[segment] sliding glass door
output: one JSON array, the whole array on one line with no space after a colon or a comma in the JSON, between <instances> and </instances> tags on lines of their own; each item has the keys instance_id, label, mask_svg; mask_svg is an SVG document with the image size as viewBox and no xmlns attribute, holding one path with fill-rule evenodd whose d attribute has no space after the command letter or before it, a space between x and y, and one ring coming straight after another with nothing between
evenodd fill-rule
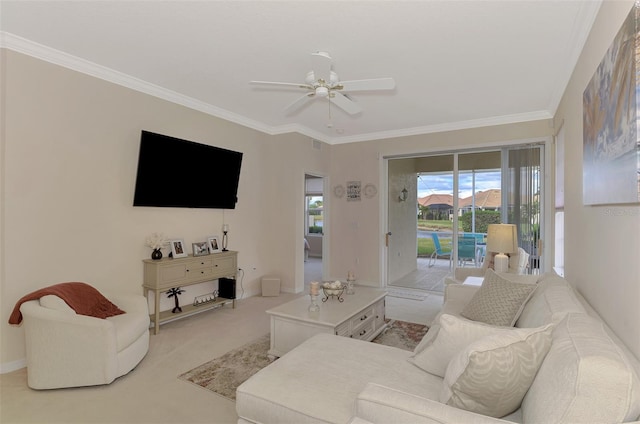
<instances>
[{"instance_id":1,"label":"sliding glass door","mask_svg":"<svg viewBox=\"0 0 640 424\"><path fill-rule=\"evenodd\" d=\"M518 226L518 245L530 255L527 273L544 271L541 255L541 229L543 225L544 195L543 179L544 149L543 143L481 151L472 151L388 160L388 180L387 285L438 291L444 288L439 282L457 266L482 266L488 224L496 223L512 223ZM472 241L474 247L467 247Z\"/></svg>"}]
</instances>

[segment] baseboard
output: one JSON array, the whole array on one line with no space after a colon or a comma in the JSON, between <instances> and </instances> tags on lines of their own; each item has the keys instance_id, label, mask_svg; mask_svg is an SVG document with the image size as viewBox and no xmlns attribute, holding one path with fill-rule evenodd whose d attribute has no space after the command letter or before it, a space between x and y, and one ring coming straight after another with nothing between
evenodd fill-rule
<instances>
[{"instance_id":1,"label":"baseboard","mask_svg":"<svg viewBox=\"0 0 640 424\"><path fill-rule=\"evenodd\" d=\"M3 374L15 371L19 369L23 368L27 366L26 362L26 358L19 360L0 364L0 374Z\"/></svg>"}]
</instances>

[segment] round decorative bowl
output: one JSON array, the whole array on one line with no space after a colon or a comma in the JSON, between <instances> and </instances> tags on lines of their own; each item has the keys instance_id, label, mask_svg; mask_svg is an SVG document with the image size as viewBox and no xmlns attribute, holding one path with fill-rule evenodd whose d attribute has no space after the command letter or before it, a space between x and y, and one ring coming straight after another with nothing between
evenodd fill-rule
<instances>
[{"instance_id":1,"label":"round decorative bowl","mask_svg":"<svg viewBox=\"0 0 640 424\"><path fill-rule=\"evenodd\" d=\"M344 300L342 296L346 288L346 284L341 284L338 286L331 282L326 282L322 284L322 288L324 295L322 301L325 302L330 298L336 297L340 301L338 302L343 302Z\"/></svg>"}]
</instances>

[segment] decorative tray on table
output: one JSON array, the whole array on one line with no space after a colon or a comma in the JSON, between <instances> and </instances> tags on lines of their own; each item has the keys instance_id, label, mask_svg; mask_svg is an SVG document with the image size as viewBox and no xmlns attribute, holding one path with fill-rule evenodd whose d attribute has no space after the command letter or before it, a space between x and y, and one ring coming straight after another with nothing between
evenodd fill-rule
<instances>
[{"instance_id":1,"label":"decorative tray on table","mask_svg":"<svg viewBox=\"0 0 640 424\"><path fill-rule=\"evenodd\" d=\"M326 302L330 298L336 297L340 303L344 301L343 295L347 286L339 281L330 282L326 281L322 283L322 288L324 295L321 301Z\"/></svg>"}]
</instances>

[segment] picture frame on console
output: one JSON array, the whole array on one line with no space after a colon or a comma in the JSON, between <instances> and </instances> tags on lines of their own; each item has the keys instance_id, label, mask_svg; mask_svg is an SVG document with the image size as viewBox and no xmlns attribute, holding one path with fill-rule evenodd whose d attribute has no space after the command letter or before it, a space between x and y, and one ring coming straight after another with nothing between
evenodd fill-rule
<instances>
[{"instance_id":1,"label":"picture frame on console","mask_svg":"<svg viewBox=\"0 0 640 424\"><path fill-rule=\"evenodd\" d=\"M209 250L210 253L219 252L221 251L221 247L220 243L219 236L215 235L217 236L212 236L208 237L207 242Z\"/></svg>"},{"instance_id":2,"label":"picture frame on console","mask_svg":"<svg viewBox=\"0 0 640 424\"><path fill-rule=\"evenodd\" d=\"M187 257L189 255L188 254L185 248L183 239L173 239L169 242L170 244L172 257L175 258Z\"/></svg>"},{"instance_id":3,"label":"picture frame on console","mask_svg":"<svg viewBox=\"0 0 640 424\"><path fill-rule=\"evenodd\" d=\"M192 243L192 247L193 255L194 257L199 256L209 255L210 251L208 246L208 242L199 242L195 243Z\"/></svg>"}]
</instances>

